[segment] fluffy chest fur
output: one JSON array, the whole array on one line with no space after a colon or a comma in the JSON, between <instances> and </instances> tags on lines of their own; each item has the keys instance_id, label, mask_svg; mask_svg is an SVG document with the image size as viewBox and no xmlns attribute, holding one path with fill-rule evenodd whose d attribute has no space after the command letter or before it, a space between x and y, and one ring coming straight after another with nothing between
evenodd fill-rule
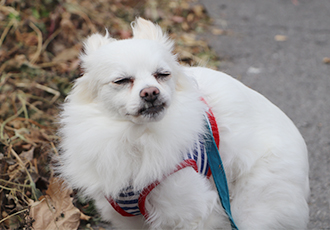
<instances>
[{"instance_id":1,"label":"fluffy chest fur","mask_svg":"<svg viewBox=\"0 0 330 230\"><path fill-rule=\"evenodd\" d=\"M62 127L61 131L63 138L61 148L65 153L62 158L63 166L61 171L75 187L84 190L87 195L101 191L106 195L117 196L120 190L131 184L135 189L139 190L152 182L160 179L165 175L174 170L182 159L182 154L195 146L195 141L204 130L203 121L206 108L205 104L199 100L199 94L192 91L189 96L177 93L176 100L172 105L166 117L160 122L141 125L121 120L114 120L105 115L97 103L86 105L76 105L70 101L64 105L62 116ZM186 120L187 115L195 121L191 124Z\"/></svg>"}]
</instances>

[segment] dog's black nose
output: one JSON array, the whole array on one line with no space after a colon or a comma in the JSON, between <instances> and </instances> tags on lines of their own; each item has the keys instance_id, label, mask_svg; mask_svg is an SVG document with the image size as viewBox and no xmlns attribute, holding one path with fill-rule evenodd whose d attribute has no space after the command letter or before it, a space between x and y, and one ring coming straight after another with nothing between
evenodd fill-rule
<instances>
[{"instance_id":1,"label":"dog's black nose","mask_svg":"<svg viewBox=\"0 0 330 230\"><path fill-rule=\"evenodd\" d=\"M147 102L151 102L150 103L154 102L157 98L160 92L158 88L156 87L147 87L143 89L140 92L140 97Z\"/></svg>"}]
</instances>

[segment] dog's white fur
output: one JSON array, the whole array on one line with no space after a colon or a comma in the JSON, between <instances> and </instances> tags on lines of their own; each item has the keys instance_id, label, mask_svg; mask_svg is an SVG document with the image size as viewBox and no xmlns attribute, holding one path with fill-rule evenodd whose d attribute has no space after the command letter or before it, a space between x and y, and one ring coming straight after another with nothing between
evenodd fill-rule
<instances>
[{"instance_id":1,"label":"dog's white fur","mask_svg":"<svg viewBox=\"0 0 330 230\"><path fill-rule=\"evenodd\" d=\"M81 190L84 195L94 200L104 220L111 222L115 228L132 229L148 228L157 229L230 229L229 221L221 206L212 178L209 180L196 173L192 168L186 168L168 177L147 196L146 206L150 217L147 221L142 216L132 217L123 217L116 212L106 200L106 196L116 197L120 191L130 185L139 190L173 171L181 160L181 153L191 148L199 134L204 131L203 116L206 106L199 98L204 98L212 109L218 123L220 134L220 152L229 185L233 217L239 229L306 229L309 213L307 199L309 194L308 163L306 145L298 130L287 116L263 96L223 73L200 67L192 68L179 66L172 52L173 44L157 25L138 17L132 25L134 35L132 39L117 41L107 35L94 34L85 41L85 52L81 57L84 75L77 80L72 91L64 104L61 116L61 165L57 168L71 187ZM151 86L156 87L160 90L159 99L164 105L164 109L153 115L141 114L137 111L146 106L139 94L141 90ZM171 72L170 76L156 79L155 74L158 70ZM131 82L120 84L116 81L130 76Z\"/></svg>"}]
</instances>

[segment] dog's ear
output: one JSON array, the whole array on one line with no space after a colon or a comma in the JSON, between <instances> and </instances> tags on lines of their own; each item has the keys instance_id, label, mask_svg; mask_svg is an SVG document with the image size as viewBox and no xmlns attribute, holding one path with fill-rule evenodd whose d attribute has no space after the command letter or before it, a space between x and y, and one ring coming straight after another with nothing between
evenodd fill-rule
<instances>
[{"instance_id":1,"label":"dog's ear","mask_svg":"<svg viewBox=\"0 0 330 230\"><path fill-rule=\"evenodd\" d=\"M98 33L93 34L86 39L84 43L84 47L82 52L80 56L81 63L81 67L84 75L77 79L72 90L71 95L77 95L70 98L75 98L75 100L79 100L81 102L88 103L92 101L96 97L97 93L97 80L92 77L89 77L89 71L92 70L95 63L92 53L101 47L109 43L116 41L116 40L110 37L108 30L106 30L106 34L104 36Z\"/></svg>"},{"instance_id":2,"label":"dog's ear","mask_svg":"<svg viewBox=\"0 0 330 230\"><path fill-rule=\"evenodd\" d=\"M116 40L110 37L108 30L106 30L106 34L104 36L98 33L93 34L88 37L87 38L84 42L83 45L84 43L83 49L80 55L81 65L83 72L87 71L92 68L95 63L93 60L94 59L91 54L97 50L101 47L109 43L116 41Z\"/></svg>"},{"instance_id":3,"label":"dog's ear","mask_svg":"<svg viewBox=\"0 0 330 230\"><path fill-rule=\"evenodd\" d=\"M84 43L84 54L88 55L102 46L114 41L116 41L116 40L110 37L108 30L106 30L106 34L104 36L98 33L93 34L86 39Z\"/></svg>"},{"instance_id":4,"label":"dog's ear","mask_svg":"<svg viewBox=\"0 0 330 230\"><path fill-rule=\"evenodd\" d=\"M161 27L151 22L140 17L138 18L130 24L132 25L131 26L133 31L133 38L154 40L158 41L163 45L170 51L174 50L173 49L173 43L166 34L163 33Z\"/></svg>"}]
</instances>

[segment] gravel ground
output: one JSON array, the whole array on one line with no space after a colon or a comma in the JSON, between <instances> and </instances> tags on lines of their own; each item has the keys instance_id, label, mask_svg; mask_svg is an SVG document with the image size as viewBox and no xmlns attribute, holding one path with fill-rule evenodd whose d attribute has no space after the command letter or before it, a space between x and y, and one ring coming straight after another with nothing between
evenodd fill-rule
<instances>
[{"instance_id":1,"label":"gravel ground","mask_svg":"<svg viewBox=\"0 0 330 230\"><path fill-rule=\"evenodd\" d=\"M298 127L305 139L309 150L311 195L310 202L310 218L309 229L330 229L330 169L329 165L330 159L330 66L325 57L330 57L330 0L324 0L313 1L307 0L244 0L199 0L205 7L214 21L214 26L207 32L203 36L216 51L222 60L219 69L237 78L247 85L263 94L284 111L294 122Z\"/></svg>"}]
</instances>

